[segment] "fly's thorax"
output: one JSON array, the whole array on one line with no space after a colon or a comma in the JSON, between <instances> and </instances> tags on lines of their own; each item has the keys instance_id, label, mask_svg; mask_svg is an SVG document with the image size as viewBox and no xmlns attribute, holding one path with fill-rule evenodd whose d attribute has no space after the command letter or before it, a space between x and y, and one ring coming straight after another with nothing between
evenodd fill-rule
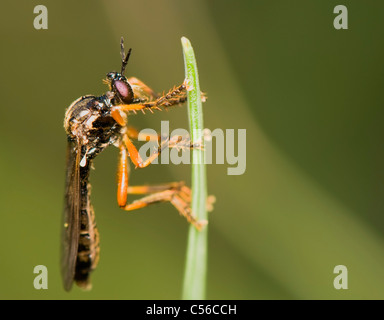
<instances>
[{"instance_id":1,"label":"fly's thorax","mask_svg":"<svg viewBox=\"0 0 384 320\"><path fill-rule=\"evenodd\" d=\"M106 95L99 97L88 95L80 98L73 102L66 111L64 125L69 140L74 140L86 147L87 150L90 150L90 156L94 156L103 150L107 146L114 143L119 138L122 127L115 121L111 115L111 110L112 106L108 95Z\"/></svg>"},{"instance_id":2,"label":"fly's thorax","mask_svg":"<svg viewBox=\"0 0 384 320\"><path fill-rule=\"evenodd\" d=\"M90 110L89 106L90 106L92 102L96 100L96 97L91 95L87 95L79 98L73 102L67 109L65 113L64 122L64 127L66 132L68 136L75 137L79 134L79 130L83 121L85 120L87 115L89 114Z\"/></svg>"}]
</instances>

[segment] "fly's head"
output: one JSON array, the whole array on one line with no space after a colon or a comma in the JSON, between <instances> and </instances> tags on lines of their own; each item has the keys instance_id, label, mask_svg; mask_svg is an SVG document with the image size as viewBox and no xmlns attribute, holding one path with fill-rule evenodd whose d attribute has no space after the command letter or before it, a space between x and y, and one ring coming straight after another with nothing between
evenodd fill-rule
<instances>
[{"instance_id":1,"label":"fly's head","mask_svg":"<svg viewBox=\"0 0 384 320\"><path fill-rule=\"evenodd\" d=\"M131 49L129 49L127 54L125 53L124 46L124 41L121 37L121 52L122 64L120 72L109 72L106 77L104 81L109 87L110 92L112 92L113 96L112 100L112 104L116 105L123 104L128 104L132 103L134 99L134 95L132 87L125 76L124 77L124 72L128 62L131 53Z\"/></svg>"},{"instance_id":2,"label":"fly's head","mask_svg":"<svg viewBox=\"0 0 384 320\"><path fill-rule=\"evenodd\" d=\"M113 93L112 103L116 105L123 104L129 104L133 102L134 96L132 87L125 76L118 72L109 72L106 77L104 81L109 87L109 91Z\"/></svg>"}]
</instances>

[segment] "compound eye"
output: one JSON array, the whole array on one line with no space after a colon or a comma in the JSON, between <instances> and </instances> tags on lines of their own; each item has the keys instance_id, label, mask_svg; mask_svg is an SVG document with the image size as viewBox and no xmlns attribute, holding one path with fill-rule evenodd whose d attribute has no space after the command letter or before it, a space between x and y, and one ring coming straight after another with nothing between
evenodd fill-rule
<instances>
[{"instance_id":1,"label":"compound eye","mask_svg":"<svg viewBox=\"0 0 384 320\"><path fill-rule=\"evenodd\" d=\"M123 81L119 80L115 80L117 81L114 81L114 86L117 92L120 96L123 101L127 103L128 103L132 100L133 96L133 92L131 88L128 84Z\"/></svg>"}]
</instances>

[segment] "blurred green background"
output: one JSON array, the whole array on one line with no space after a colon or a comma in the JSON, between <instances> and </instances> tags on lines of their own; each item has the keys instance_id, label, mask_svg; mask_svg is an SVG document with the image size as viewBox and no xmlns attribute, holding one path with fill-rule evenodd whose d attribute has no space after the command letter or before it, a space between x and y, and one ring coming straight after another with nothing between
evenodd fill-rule
<instances>
[{"instance_id":1,"label":"blurred green background","mask_svg":"<svg viewBox=\"0 0 384 320\"><path fill-rule=\"evenodd\" d=\"M68 294L62 287L59 264L60 228L64 191L66 137L63 127L64 111L74 99L86 94L102 94L107 89L101 81L107 72L120 69L119 38L124 35L126 46L134 48L126 74L136 76L161 93L184 80L184 69L180 38L185 35L192 42L198 62L201 88L210 96L204 107L204 125L211 129L247 129L247 169L243 176L227 176L228 164L207 166L209 192L217 197L215 209L210 215L207 299L382 299L384 295L384 188L383 108L384 3L377 1L345 1L349 14L349 30L335 30L333 9L340 1L229 1L221 0L199 1L7 1L2 2L1 37L1 126L2 148L0 160L0 299L180 299L188 225L168 203L125 214L116 204L116 170L118 149L110 147L95 160L95 169L91 175L92 197L101 238L101 257L99 266L92 276L93 290L85 293L76 287ZM132 184L154 183L181 180L190 181L190 165L156 165L132 172ZM185 107L171 111L130 117L130 123L139 128L160 129L160 120L170 120L170 128L187 128L187 111ZM48 7L48 30L35 30L33 9L38 3ZM35 290L33 268L41 264L48 267L48 290ZM348 268L348 290L335 290L333 268L341 264Z\"/></svg>"}]
</instances>

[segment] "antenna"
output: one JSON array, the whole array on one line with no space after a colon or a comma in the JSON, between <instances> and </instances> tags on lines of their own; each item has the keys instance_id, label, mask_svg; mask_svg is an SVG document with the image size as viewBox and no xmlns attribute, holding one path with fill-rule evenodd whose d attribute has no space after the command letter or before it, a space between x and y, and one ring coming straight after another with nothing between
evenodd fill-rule
<instances>
[{"instance_id":1,"label":"antenna","mask_svg":"<svg viewBox=\"0 0 384 320\"><path fill-rule=\"evenodd\" d=\"M132 48L129 49L127 55L125 54L124 45L124 39L125 38L121 37L121 53L122 61L121 74L122 76L124 72L128 62L132 49Z\"/></svg>"}]
</instances>

